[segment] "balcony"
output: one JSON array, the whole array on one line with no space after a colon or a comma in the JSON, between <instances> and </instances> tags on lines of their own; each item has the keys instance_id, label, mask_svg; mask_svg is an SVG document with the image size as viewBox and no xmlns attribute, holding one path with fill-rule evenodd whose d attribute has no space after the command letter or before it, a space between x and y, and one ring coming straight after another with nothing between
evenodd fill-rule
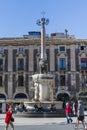
<instances>
[{"instance_id":1,"label":"balcony","mask_svg":"<svg viewBox=\"0 0 87 130\"><path fill-rule=\"evenodd\" d=\"M60 67L59 70L61 71L62 70L66 70L66 67Z\"/></svg>"},{"instance_id":2,"label":"balcony","mask_svg":"<svg viewBox=\"0 0 87 130\"><path fill-rule=\"evenodd\" d=\"M81 70L87 70L87 66L81 66L81 68L80 66Z\"/></svg>"},{"instance_id":3,"label":"balcony","mask_svg":"<svg viewBox=\"0 0 87 130\"><path fill-rule=\"evenodd\" d=\"M24 67L25 66L19 66L15 69L19 72L23 72L25 70Z\"/></svg>"}]
</instances>

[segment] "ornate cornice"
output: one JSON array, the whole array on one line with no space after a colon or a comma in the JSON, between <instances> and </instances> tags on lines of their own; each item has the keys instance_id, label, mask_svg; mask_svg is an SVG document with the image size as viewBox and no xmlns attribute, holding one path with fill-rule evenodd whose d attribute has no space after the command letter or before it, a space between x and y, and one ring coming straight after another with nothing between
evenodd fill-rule
<instances>
[{"instance_id":1,"label":"ornate cornice","mask_svg":"<svg viewBox=\"0 0 87 130\"><path fill-rule=\"evenodd\" d=\"M39 38L34 38L26 40L23 38L1 38L0 41L0 46L22 46L35 45L35 44L40 45L41 43L41 39ZM68 39L64 38L55 39L51 38L46 38L46 44L48 45L52 44L56 46L57 45L72 45L72 44L76 45L83 44L87 44L87 39L72 39L68 38L70 39L66 38Z\"/></svg>"}]
</instances>

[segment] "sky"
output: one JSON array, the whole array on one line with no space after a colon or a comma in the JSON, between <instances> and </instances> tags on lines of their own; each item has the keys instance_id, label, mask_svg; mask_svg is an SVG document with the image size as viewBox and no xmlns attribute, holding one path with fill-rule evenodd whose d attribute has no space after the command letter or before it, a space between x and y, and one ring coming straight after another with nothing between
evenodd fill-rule
<instances>
[{"instance_id":1,"label":"sky","mask_svg":"<svg viewBox=\"0 0 87 130\"><path fill-rule=\"evenodd\" d=\"M65 28L66 29L68 30L68 34L73 35L75 35L75 38L80 39L87 39L87 0L0 0L0 38L7 37L21 37L24 35L28 35L28 32L31 31L41 31L41 26L38 26L36 23L37 20L42 18L43 17L43 13L41 12L45 12L44 17L49 19L49 23L46 27L46 34L50 35L51 33L60 32L65 32Z\"/></svg>"}]
</instances>

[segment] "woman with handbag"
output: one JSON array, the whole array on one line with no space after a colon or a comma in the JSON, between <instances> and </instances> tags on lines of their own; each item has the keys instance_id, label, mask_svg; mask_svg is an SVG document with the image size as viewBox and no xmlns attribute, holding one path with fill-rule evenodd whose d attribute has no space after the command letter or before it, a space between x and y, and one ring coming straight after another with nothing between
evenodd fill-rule
<instances>
[{"instance_id":1,"label":"woman with handbag","mask_svg":"<svg viewBox=\"0 0 87 130\"><path fill-rule=\"evenodd\" d=\"M12 116L12 108L10 106L7 112L6 111L5 122L5 130L8 130L9 123L11 125L12 129L13 130L14 130L14 123L13 125L14 118ZM12 121L12 119L13 119L13 120Z\"/></svg>"},{"instance_id":2,"label":"woman with handbag","mask_svg":"<svg viewBox=\"0 0 87 130\"><path fill-rule=\"evenodd\" d=\"M78 105L77 118L75 126L75 129L78 129L79 123L79 121L81 121L83 125L84 130L87 130L86 124L85 121L84 110L84 106L82 101L80 100L78 100Z\"/></svg>"}]
</instances>

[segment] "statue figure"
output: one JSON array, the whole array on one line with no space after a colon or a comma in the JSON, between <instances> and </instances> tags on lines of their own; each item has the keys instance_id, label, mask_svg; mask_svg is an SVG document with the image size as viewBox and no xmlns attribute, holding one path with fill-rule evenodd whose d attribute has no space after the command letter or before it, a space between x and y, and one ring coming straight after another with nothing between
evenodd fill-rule
<instances>
[{"instance_id":1,"label":"statue figure","mask_svg":"<svg viewBox=\"0 0 87 130\"><path fill-rule=\"evenodd\" d=\"M47 60L43 58L43 59L40 60L39 65L39 72L43 74L43 73L47 73Z\"/></svg>"}]
</instances>

